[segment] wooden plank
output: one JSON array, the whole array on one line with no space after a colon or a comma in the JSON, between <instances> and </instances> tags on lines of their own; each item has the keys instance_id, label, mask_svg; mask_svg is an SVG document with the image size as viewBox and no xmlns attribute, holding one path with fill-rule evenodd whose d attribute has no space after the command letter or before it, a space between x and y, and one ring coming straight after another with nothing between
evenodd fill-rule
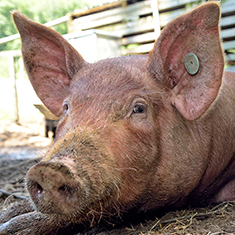
<instances>
[{"instance_id":1,"label":"wooden plank","mask_svg":"<svg viewBox=\"0 0 235 235\"><path fill-rule=\"evenodd\" d=\"M122 38L121 41L122 45L125 45L139 43L144 43L152 41L155 41L155 33L153 32L148 32L150 33L146 33L134 36Z\"/></svg>"},{"instance_id":2,"label":"wooden plank","mask_svg":"<svg viewBox=\"0 0 235 235\"><path fill-rule=\"evenodd\" d=\"M198 0L170 0L166 1L162 0L160 1L159 2L159 11L160 13L164 11L167 11L172 10L177 8L181 8L188 4L193 4L198 3L199 5L200 1Z\"/></svg>"},{"instance_id":3,"label":"wooden plank","mask_svg":"<svg viewBox=\"0 0 235 235\"><path fill-rule=\"evenodd\" d=\"M98 13L96 12L106 11L110 9L113 9L114 8L123 6L124 1L122 0L120 1L115 2L111 3L108 3L101 6L96 7L83 11L85 10L80 11L76 11L69 15L72 17L75 17L76 18L91 14Z\"/></svg>"},{"instance_id":4,"label":"wooden plank","mask_svg":"<svg viewBox=\"0 0 235 235\"><path fill-rule=\"evenodd\" d=\"M130 27L127 26L129 25L124 22L120 22L122 23L119 23L111 25L102 26L97 29L100 30L108 32L113 34L115 33L117 35L123 37L121 36L124 34L118 33L123 31L121 30L124 30Z\"/></svg>"},{"instance_id":5,"label":"wooden plank","mask_svg":"<svg viewBox=\"0 0 235 235\"><path fill-rule=\"evenodd\" d=\"M13 50L9 51L1 51L0 53L0 57L19 57L23 54L21 54L21 50Z\"/></svg>"},{"instance_id":6,"label":"wooden plank","mask_svg":"<svg viewBox=\"0 0 235 235\"><path fill-rule=\"evenodd\" d=\"M231 62L234 61L235 63L235 54L234 54L230 53L232 54L227 54L226 53L225 58L227 62Z\"/></svg>"},{"instance_id":7,"label":"wooden plank","mask_svg":"<svg viewBox=\"0 0 235 235\"><path fill-rule=\"evenodd\" d=\"M59 18L51 21L44 24L45 25L48 27L52 27L60 24L63 23L67 22L67 21L69 18L69 16L67 15L64 16Z\"/></svg>"},{"instance_id":8,"label":"wooden plank","mask_svg":"<svg viewBox=\"0 0 235 235\"><path fill-rule=\"evenodd\" d=\"M141 33L154 30L153 17L151 16L147 16L149 17L144 17L139 19L139 20L132 22L127 22L129 23L124 22L106 26L102 26L97 29L102 30L103 30L119 36L125 36L133 34Z\"/></svg>"},{"instance_id":9,"label":"wooden plank","mask_svg":"<svg viewBox=\"0 0 235 235\"><path fill-rule=\"evenodd\" d=\"M150 44L146 44L136 47L137 48L127 49L122 50L122 55L138 54L149 53L150 49L151 51L154 45L154 43L148 43Z\"/></svg>"},{"instance_id":10,"label":"wooden plank","mask_svg":"<svg viewBox=\"0 0 235 235\"><path fill-rule=\"evenodd\" d=\"M227 66L225 69L226 71L235 72L235 65L230 65L232 66Z\"/></svg>"},{"instance_id":11,"label":"wooden plank","mask_svg":"<svg viewBox=\"0 0 235 235\"><path fill-rule=\"evenodd\" d=\"M223 48L225 51L231 49L235 49L235 40L231 41L223 42Z\"/></svg>"},{"instance_id":12,"label":"wooden plank","mask_svg":"<svg viewBox=\"0 0 235 235\"><path fill-rule=\"evenodd\" d=\"M152 13L151 5L151 1L150 0L146 0L148 1L145 1L133 4L123 8L119 8L108 10L103 12L99 12L94 14L74 19L74 22L76 19L77 24L81 24L92 21L97 21L103 19L107 19L105 20L109 21L109 17L117 15L121 15L125 18L127 18L131 15L138 16Z\"/></svg>"},{"instance_id":13,"label":"wooden plank","mask_svg":"<svg viewBox=\"0 0 235 235\"><path fill-rule=\"evenodd\" d=\"M78 27L77 30L86 30L95 28L99 28L100 27L106 25L118 23L123 21L123 16L121 15L116 15L112 16L107 17L109 18L104 18L99 20L93 21L88 21L81 24L82 23L77 22L77 20L76 18L73 22L74 25L75 23Z\"/></svg>"},{"instance_id":14,"label":"wooden plank","mask_svg":"<svg viewBox=\"0 0 235 235\"><path fill-rule=\"evenodd\" d=\"M5 44L6 43L14 40L20 38L20 35L18 34L13 34L15 35L8 36L0 39L0 44Z\"/></svg>"},{"instance_id":15,"label":"wooden plank","mask_svg":"<svg viewBox=\"0 0 235 235\"><path fill-rule=\"evenodd\" d=\"M148 31L153 31L154 29L154 24L152 22L148 24L140 24L141 21L136 22L138 23L134 22L130 25L130 26L120 30L115 31L116 34L117 32L117 35L121 35L125 36L138 33L142 33Z\"/></svg>"},{"instance_id":16,"label":"wooden plank","mask_svg":"<svg viewBox=\"0 0 235 235\"><path fill-rule=\"evenodd\" d=\"M47 108L47 107L42 104L34 104L35 107L44 115L46 119L53 120L57 120L60 118L56 116Z\"/></svg>"},{"instance_id":17,"label":"wooden plank","mask_svg":"<svg viewBox=\"0 0 235 235\"><path fill-rule=\"evenodd\" d=\"M223 39L230 38L235 38L235 29L233 28L229 29L223 29L221 32L221 36Z\"/></svg>"},{"instance_id":18,"label":"wooden plank","mask_svg":"<svg viewBox=\"0 0 235 235\"><path fill-rule=\"evenodd\" d=\"M110 15L110 16L106 18L106 17L92 21L88 21L84 22L83 23L79 22L79 19L75 19L72 23L72 27L69 26L69 32L74 32L74 31L91 29L94 28L98 28L103 27L107 25L111 25L119 23L126 22L127 25L130 22L134 22L139 20L138 12L136 12L136 15L127 14L123 13L124 14ZM144 10L145 9L141 9L142 14ZM148 11L147 9L146 11ZM72 30L73 28L73 31Z\"/></svg>"},{"instance_id":19,"label":"wooden plank","mask_svg":"<svg viewBox=\"0 0 235 235\"><path fill-rule=\"evenodd\" d=\"M179 9L169 12L161 13L160 16L160 24L161 28L165 27L169 22L178 16L185 13L187 10L184 8L180 9Z\"/></svg>"},{"instance_id":20,"label":"wooden plank","mask_svg":"<svg viewBox=\"0 0 235 235\"><path fill-rule=\"evenodd\" d=\"M234 15L230 16L224 17L221 18L220 26L223 27L228 27L235 26L235 12Z\"/></svg>"},{"instance_id":21,"label":"wooden plank","mask_svg":"<svg viewBox=\"0 0 235 235\"><path fill-rule=\"evenodd\" d=\"M224 15L232 13L235 11L235 7L234 0L229 0L231 1L226 0L226 1L221 3L221 14Z\"/></svg>"}]
</instances>

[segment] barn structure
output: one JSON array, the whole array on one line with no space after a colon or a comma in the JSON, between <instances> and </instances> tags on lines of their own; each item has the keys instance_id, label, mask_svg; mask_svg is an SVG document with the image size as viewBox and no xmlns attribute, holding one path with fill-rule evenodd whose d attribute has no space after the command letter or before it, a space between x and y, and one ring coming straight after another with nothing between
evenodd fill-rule
<instances>
[{"instance_id":1,"label":"barn structure","mask_svg":"<svg viewBox=\"0 0 235 235\"><path fill-rule=\"evenodd\" d=\"M107 36L120 37L121 51L114 48L115 52L115 56L134 54L139 54L148 53L153 47L154 42L159 35L160 31L165 27L167 23L179 15L183 14L204 1L192 0L121 0L84 11L74 12L68 15L69 17L67 23L68 33L76 33L77 34L89 31L95 33L102 33ZM221 35L227 63L227 70L231 70L235 71L235 7L234 0L221 0ZM99 59L104 57L102 56L98 56ZM102 43L98 46L103 47ZM106 50L102 48L104 52Z\"/></svg>"}]
</instances>

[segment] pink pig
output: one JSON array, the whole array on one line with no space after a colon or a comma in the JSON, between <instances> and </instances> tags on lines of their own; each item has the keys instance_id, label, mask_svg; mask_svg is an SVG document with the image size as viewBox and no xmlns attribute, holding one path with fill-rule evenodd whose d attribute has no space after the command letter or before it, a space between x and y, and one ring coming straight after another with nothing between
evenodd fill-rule
<instances>
[{"instance_id":1,"label":"pink pig","mask_svg":"<svg viewBox=\"0 0 235 235\"><path fill-rule=\"evenodd\" d=\"M149 55L130 56L103 60L92 64L85 61L81 56L61 35L49 28L28 19L16 11L11 13L22 38L22 50L25 66L32 85L42 101L56 116L61 117L58 125L55 143L39 163L31 168L26 175L26 185L31 197L15 205L0 215L0 234L59 234L76 225L87 223L91 225L111 216L121 216L125 213L157 210L162 207L179 208L190 204L200 206L235 199L235 145L234 141L235 131L235 74L224 72L224 60L219 31L220 7L216 2L209 2L175 19L165 27Z\"/></svg>"}]
</instances>

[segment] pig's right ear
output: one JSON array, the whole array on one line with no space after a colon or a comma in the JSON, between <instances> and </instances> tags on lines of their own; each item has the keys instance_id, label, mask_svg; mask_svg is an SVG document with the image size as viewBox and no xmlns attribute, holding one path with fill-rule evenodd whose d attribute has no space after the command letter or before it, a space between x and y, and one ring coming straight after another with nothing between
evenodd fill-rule
<instances>
[{"instance_id":1,"label":"pig's right ear","mask_svg":"<svg viewBox=\"0 0 235 235\"><path fill-rule=\"evenodd\" d=\"M199 118L210 106L217 96L221 85L224 67L224 60L219 31L220 8L218 3L212 2L208 2L196 8L190 12L179 17L174 20L165 27L155 44L153 49L150 54L148 64L148 70L158 81L161 84L170 91L170 98L173 105L175 106L182 116L189 120L193 120Z\"/></svg>"},{"instance_id":2,"label":"pig's right ear","mask_svg":"<svg viewBox=\"0 0 235 235\"><path fill-rule=\"evenodd\" d=\"M22 46L22 52L26 69L30 80L37 94L42 101L52 113L59 117L62 113L62 104L65 98L69 93L69 89L71 81L78 72L84 65L86 63L79 53L57 32L43 25L30 20L20 13L15 10L12 14L15 24L21 36Z\"/></svg>"}]
</instances>

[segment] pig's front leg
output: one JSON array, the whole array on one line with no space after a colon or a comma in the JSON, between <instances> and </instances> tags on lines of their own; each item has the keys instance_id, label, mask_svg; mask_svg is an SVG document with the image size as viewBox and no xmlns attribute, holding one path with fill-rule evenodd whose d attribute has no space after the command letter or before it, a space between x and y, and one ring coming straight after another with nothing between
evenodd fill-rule
<instances>
[{"instance_id":1,"label":"pig's front leg","mask_svg":"<svg viewBox=\"0 0 235 235\"><path fill-rule=\"evenodd\" d=\"M53 215L43 214L34 210L31 203L29 199L26 199L14 204L13 206L9 208L0 215L0 235L12 234L17 235L38 235L57 234L62 228L66 228L70 223L63 220L59 216Z\"/></svg>"},{"instance_id":2,"label":"pig's front leg","mask_svg":"<svg viewBox=\"0 0 235 235\"><path fill-rule=\"evenodd\" d=\"M9 208L7 208L4 212L0 214L0 224L4 223L15 217L19 215L28 213L34 211L33 206L32 208L32 204L30 200L31 199L24 199L26 200L22 200L14 204Z\"/></svg>"},{"instance_id":3,"label":"pig's front leg","mask_svg":"<svg viewBox=\"0 0 235 235\"><path fill-rule=\"evenodd\" d=\"M70 223L71 222L65 221L58 216L54 215L43 214L40 212L38 212L34 211L36 212L31 212L26 214L20 215L13 218L7 222L0 225L0 235L6 235L10 234L21 235L39 235L60 234L64 234L63 231L66 232L67 228L70 224Z\"/></svg>"},{"instance_id":4,"label":"pig's front leg","mask_svg":"<svg viewBox=\"0 0 235 235\"><path fill-rule=\"evenodd\" d=\"M6 235L10 234L19 235L43 235L56 234L69 225L69 222L67 222L63 221L60 217L52 215L44 214L43 214L39 212L31 212L29 213L17 216L6 222L0 225L0 235Z\"/></svg>"}]
</instances>

